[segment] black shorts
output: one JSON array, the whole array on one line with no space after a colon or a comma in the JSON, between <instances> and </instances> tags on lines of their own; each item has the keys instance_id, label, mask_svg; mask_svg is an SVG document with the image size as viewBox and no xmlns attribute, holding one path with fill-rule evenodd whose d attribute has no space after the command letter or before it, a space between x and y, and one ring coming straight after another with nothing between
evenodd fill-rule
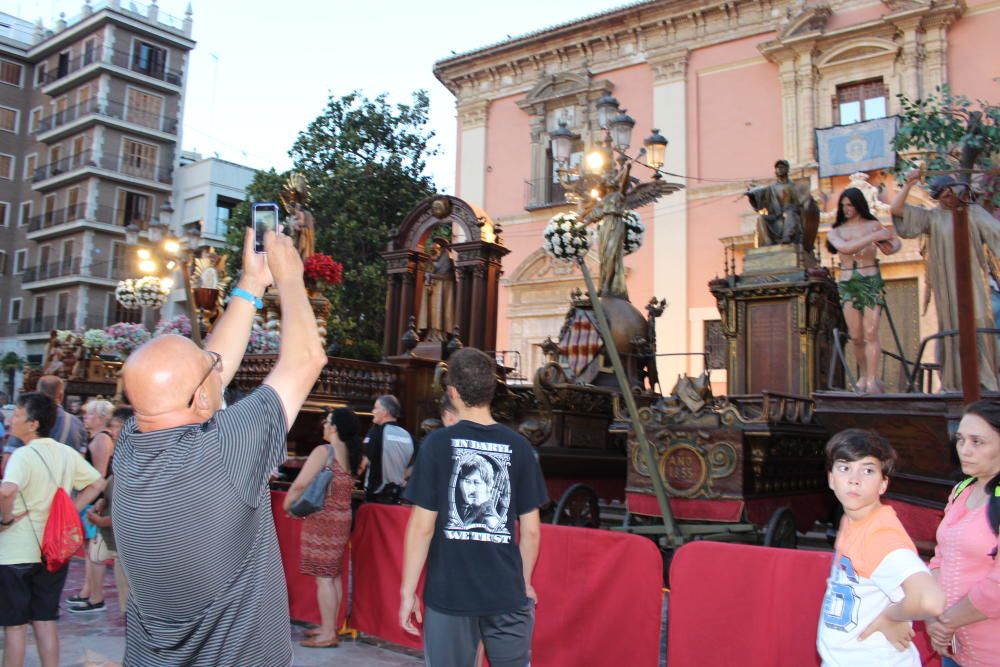
<instances>
[{"instance_id":1,"label":"black shorts","mask_svg":"<svg viewBox=\"0 0 1000 667\"><path fill-rule=\"evenodd\" d=\"M57 620L59 616L59 603L69 568L68 564L58 571L51 574L42 563L0 565L0 626L18 626L34 621L42 621Z\"/></svg>"},{"instance_id":2,"label":"black shorts","mask_svg":"<svg viewBox=\"0 0 1000 667\"><path fill-rule=\"evenodd\" d=\"M514 612L487 616L459 616L444 614L425 606L423 618L423 636L425 655L425 666L430 667L466 667L473 664L479 642L483 642L491 667L529 667L531 654L531 644L534 621L534 603L529 600L528 606Z\"/></svg>"}]
</instances>

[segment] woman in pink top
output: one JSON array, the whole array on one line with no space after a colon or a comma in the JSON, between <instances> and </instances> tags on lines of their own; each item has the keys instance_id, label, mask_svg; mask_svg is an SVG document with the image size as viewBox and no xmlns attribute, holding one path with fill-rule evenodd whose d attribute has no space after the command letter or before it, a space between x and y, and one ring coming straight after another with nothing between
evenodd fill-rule
<instances>
[{"instance_id":1,"label":"woman in pink top","mask_svg":"<svg viewBox=\"0 0 1000 667\"><path fill-rule=\"evenodd\" d=\"M967 406L957 434L957 450L963 473L970 477L955 487L937 532L937 546L930 567L947 595L948 608L936 619L926 623L934 647L943 657L943 667L988 667L1000 664L1000 561L998 557L1000 510L1000 403L993 401L979 401Z\"/></svg>"}]
</instances>

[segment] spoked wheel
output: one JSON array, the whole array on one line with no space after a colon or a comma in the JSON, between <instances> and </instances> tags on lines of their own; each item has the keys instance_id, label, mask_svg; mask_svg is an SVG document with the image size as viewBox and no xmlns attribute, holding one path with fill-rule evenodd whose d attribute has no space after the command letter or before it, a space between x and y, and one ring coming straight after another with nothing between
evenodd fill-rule
<instances>
[{"instance_id":1,"label":"spoked wheel","mask_svg":"<svg viewBox=\"0 0 1000 667\"><path fill-rule=\"evenodd\" d=\"M782 507L775 511L769 520L765 530L763 545L773 547L794 549L797 545L797 533L793 514L790 508Z\"/></svg>"},{"instance_id":2,"label":"spoked wheel","mask_svg":"<svg viewBox=\"0 0 1000 667\"><path fill-rule=\"evenodd\" d=\"M585 484L577 483L568 488L557 503L552 522L553 524L580 527L598 528L600 523L600 514L597 494Z\"/></svg>"}]
</instances>

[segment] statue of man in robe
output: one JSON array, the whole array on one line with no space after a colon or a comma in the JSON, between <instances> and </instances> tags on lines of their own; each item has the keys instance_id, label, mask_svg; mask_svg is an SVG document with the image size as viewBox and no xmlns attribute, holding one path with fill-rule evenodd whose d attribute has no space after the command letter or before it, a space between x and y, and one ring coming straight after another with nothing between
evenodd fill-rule
<instances>
[{"instance_id":1,"label":"statue of man in robe","mask_svg":"<svg viewBox=\"0 0 1000 667\"><path fill-rule=\"evenodd\" d=\"M959 307L953 262L954 242L952 210L964 204L961 198L968 188L951 176L939 176L930 183L929 194L938 204L933 209L907 204L906 198L921 176L920 170L914 170L907 174L904 184L891 204L894 225L899 237L912 238L925 235L927 240L926 277L933 293L940 330L957 329ZM995 326L990 294L990 264L988 254L1000 255L1000 223L978 204L968 204L968 213L970 256L974 262L972 274L972 294L976 328L991 328ZM978 335L977 340L979 384L988 390L998 390L996 347L987 335ZM962 388L958 340L955 336L942 340L944 354L941 375L942 390L959 392ZM966 309L969 304L960 304Z\"/></svg>"},{"instance_id":2,"label":"statue of man in robe","mask_svg":"<svg viewBox=\"0 0 1000 667\"><path fill-rule=\"evenodd\" d=\"M819 211L810 194L799 189L789 178L789 161L780 158L774 165L776 180L771 184L757 188L749 189L746 193L751 205L759 214L756 232L758 247L781 244L801 244L810 252L816 231L806 228L818 226ZM815 223L811 225L806 225L814 219Z\"/></svg>"},{"instance_id":3,"label":"statue of man in robe","mask_svg":"<svg viewBox=\"0 0 1000 667\"><path fill-rule=\"evenodd\" d=\"M447 334L454 329L455 267L449 252L449 244L445 239L438 237L432 240L430 263L424 279L424 293L418 320L418 330L425 330L424 341L444 340Z\"/></svg>"}]
</instances>

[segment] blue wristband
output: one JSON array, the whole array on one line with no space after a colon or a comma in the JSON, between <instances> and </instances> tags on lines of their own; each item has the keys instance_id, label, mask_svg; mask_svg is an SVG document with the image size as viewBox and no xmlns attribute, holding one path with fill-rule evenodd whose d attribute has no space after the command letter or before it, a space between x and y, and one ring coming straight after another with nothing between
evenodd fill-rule
<instances>
[{"instance_id":1,"label":"blue wristband","mask_svg":"<svg viewBox=\"0 0 1000 667\"><path fill-rule=\"evenodd\" d=\"M248 291L238 287L236 287L231 292L231 297L238 297L250 302L258 309L262 309L264 305L262 298L256 297Z\"/></svg>"}]
</instances>

